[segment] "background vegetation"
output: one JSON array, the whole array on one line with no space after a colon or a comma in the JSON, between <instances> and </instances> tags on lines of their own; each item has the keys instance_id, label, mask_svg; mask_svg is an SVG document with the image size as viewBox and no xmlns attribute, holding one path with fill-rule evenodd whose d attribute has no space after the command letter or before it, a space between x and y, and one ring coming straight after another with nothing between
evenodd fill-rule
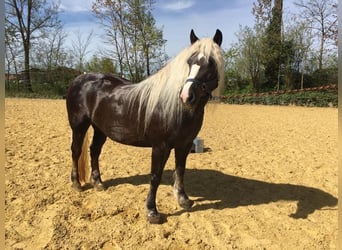
<instances>
[{"instance_id":1,"label":"background vegetation","mask_svg":"<svg viewBox=\"0 0 342 250\"><path fill-rule=\"evenodd\" d=\"M106 33L105 43L112 45L96 55L91 55L89 49L94 33L84 34L79 31L70 48L65 45L67 35L59 18L58 3L48 0L5 0L6 20L5 24L6 64L6 96L50 97L61 98L65 93L68 85L74 77L84 72L93 71L119 74L137 83L163 66L168 59L164 49L166 42L163 37L163 30L157 27L152 12L155 0L93 0L93 12ZM226 82L226 90L222 99L231 103L295 104L300 105L337 106L337 89L319 89L309 92L303 89L321 86L329 86L337 83L337 0L296 0L297 12L293 13L283 10L283 0L256 0L251 10L255 18L254 27L242 26L236 34L236 42L228 48L224 48ZM273 92L278 94L265 95L257 95L257 93ZM289 92L282 94L286 90L303 90L298 92ZM324 104L314 100L325 100Z\"/></svg>"}]
</instances>

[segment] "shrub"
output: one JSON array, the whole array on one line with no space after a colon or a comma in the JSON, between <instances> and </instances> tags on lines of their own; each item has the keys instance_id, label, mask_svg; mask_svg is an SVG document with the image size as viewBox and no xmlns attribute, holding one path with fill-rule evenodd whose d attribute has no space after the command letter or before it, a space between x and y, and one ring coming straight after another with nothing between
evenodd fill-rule
<instances>
[{"instance_id":1,"label":"shrub","mask_svg":"<svg viewBox=\"0 0 342 250\"><path fill-rule=\"evenodd\" d=\"M328 107L337 107L338 103L338 96L337 91L325 90L319 91L302 91L295 93L276 94L248 95L242 95L238 96L234 95L229 95L221 97L221 100L226 103L235 104L253 104L276 105L290 105L305 106Z\"/></svg>"}]
</instances>

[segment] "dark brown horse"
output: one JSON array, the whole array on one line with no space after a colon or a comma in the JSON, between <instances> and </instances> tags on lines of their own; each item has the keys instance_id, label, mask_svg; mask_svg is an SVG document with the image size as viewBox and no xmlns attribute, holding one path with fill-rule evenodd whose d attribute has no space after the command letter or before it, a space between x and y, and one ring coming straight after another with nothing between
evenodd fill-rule
<instances>
[{"instance_id":1,"label":"dark brown horse","mask_svg":"<svg viewBox=\"0 0 342 250\"><path fill-rule=\"evenodd\" d=\"M187 156L192 146L193 140L201 129L205 106L214 91L220 90L224 82L222 53L220 46L222 42L222 32L217 30L213 39L209 38L198 39L192 30L190 34L191 46L185 49L176 57L157 73L137 84L131 82L115 75L95 73L81 75L77 77L69 87L66 102L69 121L72 131L72 142L71 146L73 163L71 177L73 187L78 190L82 190L81 182L84 182L85 165L80 160L87 151L82 146L88 129L91 125L95 131L90 148L91 164L91 182L98 191L104 189L100 174L98 159L107 137L121 143L141 147L152 147L151 174L150 187L146 202L147 216L150 223L160 223L161 219L156 207L156 193L162 177L164 166L169 156L171 149L175 149L175 171L174 194L180 206L187 209L193 205L193 201L189 199L184 190L183 179Z\"/></svg>"}]
</instances>

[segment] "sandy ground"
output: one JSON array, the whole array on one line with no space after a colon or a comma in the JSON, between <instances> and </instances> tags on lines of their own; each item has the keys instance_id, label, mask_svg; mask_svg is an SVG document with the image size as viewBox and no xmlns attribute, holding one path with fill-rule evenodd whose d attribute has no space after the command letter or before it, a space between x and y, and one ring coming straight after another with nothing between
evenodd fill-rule
<instances>
[{"instance_id":1,"label":"sandy ground","mask_svg":"<svg viewBox=\"0 0 342 250\"><path fill-rule=\"evenodd\" d=\"M151 225L146 221L144 204L148 188L150 157L150 149L129 147L107 140L100 159L103 180L108 187L106 191L98 192L92 189L79 193L71 188L70 175L71 165L70 136L64 100L5 99L5 122L6 180L5 215L6 249L282 249L336 249L337 231L337 108L316 108L264 106L241 106L221 104L211 104L207 107L205 121L199 136L204 139L205 153L189 154L185 183L188 194L196 203L190 211L184 211L178 206L173 196L171 187L174 158L170 156L157 197L157 206L167 221L161 225Z\"/></svg>"}]
</instances>

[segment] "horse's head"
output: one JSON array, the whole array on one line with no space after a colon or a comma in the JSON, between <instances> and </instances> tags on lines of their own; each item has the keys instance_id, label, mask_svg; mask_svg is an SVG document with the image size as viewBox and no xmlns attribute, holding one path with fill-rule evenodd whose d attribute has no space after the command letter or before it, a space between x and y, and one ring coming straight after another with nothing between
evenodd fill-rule
<instances>
[{"instance_id":1,"label":"horse's head","mask_svg":"<svg viewBox=\"0 0 342 250\"><path fill-rule=\"evenodd\" d=\"M183 103L189 105L194 105L201 100L208 100L211 96L212 91L218 87L219 78L222 77L219 73L217 62L215 59L215 55L210 54L206 54L207 49L203 48L196 51L189 57L187 62L189 66L189 73L180 94L180 97ZM202 46L215 46L220 47L222 40L222 34L220 30L216 30L216 33L213 39L213 43L205 44ZM193 30L191 30L190 37L191 44L194 46L195 42L199 43L201 40L198 39Z\"/></svg>"}]
</instances>

